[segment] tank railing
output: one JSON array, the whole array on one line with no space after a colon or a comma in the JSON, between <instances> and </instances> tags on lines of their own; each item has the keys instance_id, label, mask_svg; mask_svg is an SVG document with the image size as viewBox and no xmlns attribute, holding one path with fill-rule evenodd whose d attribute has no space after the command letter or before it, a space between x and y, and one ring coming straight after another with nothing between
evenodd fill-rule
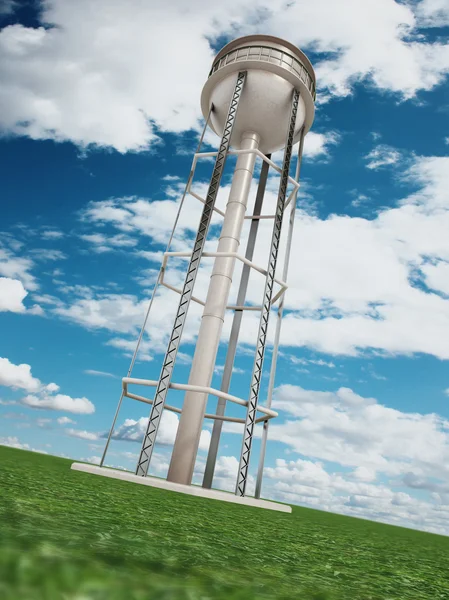
<instances>
[{"instance_id":1,"label":"tank railing","mask_svg":"<svg viewBox=\"0 0 449 600\"><path fill-rule=\"evenodd\" d=\"M272 64L276 64L292 72L295 72L300 79L306 86L315 101L316 96L316 92L314 80L304 63L296 56L280 49L266 45L248 45L232 50L213 64L210 72L209 77L218 70L230 64L243 60L267 61ZM273 56L273 52L279 53L279 57ZM240 52L246 50L245 54L239 55ZM264 50L268 50L267 54L262 53Z\"/></svg>"},{"instance_id":2,"label":"tank railing","mask_svg":"<svg viewBox=\"0 0 449 600\"><path fill-rule=\"evenodd\" d=\"M169 388L176 390L199 392L225 399L241 406L247 407L248 401L233 395L224 392L211 387L188 384L182 384L173 382L169 384ZM152 405L154 400L135 394L128 392L128 385L133 384L151 387L156 387L159 381L135 378L125 377L122 380L123 396L148 404ZM264 415L256 419L255 423L260 423L277 417L278 413L268 408L258 405L257 410ZM244 424L246 419L206 413L204 417L210 419ZM182 409L169 405L165 404L164 409L178 414L182 414Z\"/></svg>"}]
</instances>

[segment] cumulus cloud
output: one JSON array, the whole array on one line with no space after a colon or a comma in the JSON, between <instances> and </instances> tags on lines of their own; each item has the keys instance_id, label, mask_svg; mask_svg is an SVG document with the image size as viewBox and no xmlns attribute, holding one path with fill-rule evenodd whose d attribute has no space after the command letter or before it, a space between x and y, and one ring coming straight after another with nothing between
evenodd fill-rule
<instances>
[{"instance_id":1,"label":"cumulus cloud","mask_svg":"<svg viewBox=\"0 0 449 600\"><path fill-rule=\"evenodd\" d=\"M113 435L113 439L137 442L141 442L145 433L148 421L148 417L142 417L138 420L130 419L126 419L122 425L116 429ZM169 411L164 411L161 420L157 438L157 443L163 445L173 445L175 440L177 430L179 421L177 414ZM205 451L209 448L211 433L206 430L202 430L199 447L199 451Z\"/></svg>"},{"instance_id":2,"label":"cumulus cloud","mask_svg":"<svg viewBox=\"0 0 449 600\"><path fill-rule=\"evenodd\" d=\"M12 14L18 6L18 2L15 0L0 0L0 15L4 16Z\"/></svg>"},{"instance_id":3,"label":"cumulus cloud","mask_svg":"<svg viewBox=\"0 0 449 600\"><path fill-rule=\"evenodd\" d=\"M449 496L448 476L449 440L449 421L435 414L408 413L390 408L379 403L376 399L363 397L348 388L341 388L333 392L306 390L298 386L282 385L275 390L273 406L281 416L270 425L269 439L290 447L288 453L302 456L291 460L277 458L273 464L265 467L263 497L314 507L324 510L442 533L448 534ZM219 483L219 473L216 484L223 489L233 490L238 461L233 456L226 459L228 475ZM223 432L241 434L242 427L226 423ZM417 490L422 491L419 499L413 493ZM255 438L260 437L260 431L255 431Z\"/></svg>"},{"instance_id":4,"label":"cumulus cloud","mask_svg":"<svg viewBox=\"0 0 449 600\"><path fill-rule=\"evenodd\" d=\"M85 397L79 398L73 398L67 395L61 394L51 395L43 393L39 396L32 395L28 395L21 399L22 403L33 408L55 410L68 412L76 414L92 414L95 410L94 404Z\"/></svg>"},{"instance_id":5,"label":"cumulus cloud","mask_svg":"<svg viewBox=\"0 0 449 600\"><path fill-rule=\"evenodd\" d=\"M412 527L442 534L448 534L449 503L438 498L422 500L402 491L398 491L384 484L372 484L366 480L352 481L346 477L344 473L328 473L321 463L302 459L291 461L277 459L274 467L265 468L265 486L269 491L270 497L287 502L293 502L323 510L400 525Z\"/></svg>"},{"instance_id":6,"label":"cumulus cloud","mask_svg":"<svg viewBox=\"0 0 449 600\"><path fill-rule=\"evenodd\" d=\"M47 452L43 450L37 449L32 447L31 448L29 444L20 442L20 440L15 436L10 436L6 437L0 437L0 445L7 446L14 448L27 450L43 454L47 454Z\"/></svg>"},{"instance_id":7,"label":"cumulus cloud","mask_svg":"<svg viewBox=\"0 0 449 600\"><path fill-rule=\"evenodd\" d=\"M449 157L415 157L399 173L405 183L413 182L416 191L404 198L397 207L383 210L373 219L353 218L343 215L330 215L325 220L301 210L297 212L291 255L299 258L290 272L281 342L285 347L307 347L329 354L357 355L365 349L371 348L392 354L426 353L441 358L449 358L448 336L441 333L449 330L449 303L447 297L449 208L447 194L449 183ZM102 328L116 333L137 335L149 302L130 295L100 293L89 287L82 296L54 309L57 314L89 328ZM165 242L171 229L176 209L171 199L153 203L145 199L125 198L90 204L84 214L91 223L108 224L120 231L124 228L135 234L149 233L155 243ZM142 346L142 358L149 360L155 353L164 351L179 299L176 294L166 289L160 289ZM266 265L266 250L271 234L271 225L265 221L260 223L254 258L255 264ZM170 284L180 288L184 283L186 259L170 259L165 277ZM201 306L191 302L184 338L186 343L194 342L202 311ZM213 260L204 258L195 285L195 297L205 299ZM188 247L188 237L197 226L200 208L195 202L186 212L186 225L179 235L185 239L176 249ZM263 290L263 277L256 273L251 273L247 302L259 305ZM248 313L242 333L242 343L253 345L258 325L257 315ZM277 189L275 180L266 192L265 207L267 214L274 211ZM114 338L108 342L129 354L135 347L135 339ZM237 264L230 301L235 300L241 266ZM220 188L219 205L224 207L229 190L229 184ZM286 235L281 240L281 248L278 273L282 272ZM207 249L216 250L216 238L207 241ZM230 320L225 319L223 335L229 334ZM243 233L242 248L247 235L247 228ZM256 195L255 181L251 193ZM267 339L272 339L272 328Z\"/></svg>"},{"instance_id":8,"label":"cumulus cloud","mask_svg":"<svg viewBox=\"0 0 449 600\"><path fill-rule=\"evenodd\" d=\"M379 145L370 152L368 154L365 158L367 162L367 168L373 170L381 168L379 167L389 166L395 164L400 160L401 156L400 152L395 149L385 145Z\"/></svg>"},{"instance_id":9,"label":"cumulus cloud","mask_svg":"<svg viewBox=\"0 0 449 600\"><path fill-rule=\"evenodd\" d=\"M303 159L314 160L318 159L323 160L328 160L330 157L332 148L339 144L341 140L341 135L335 131L328 131L324 133L312 131L307 134L304 141L303 155ZM282 166L283 154L283 150L274 152L271 158L274 162ZM293 148L293 155L296 156L298 152L298 143ZM256 169L259 169L259 163L256 164ZM268 187L270 187L270 178L269 176ZM278 182L277 178L274 178L274 182Z\"/></svg>"},{"instance_id":10,"label":"cumulus cloud","mask_svg":"<svg viewBox=\"0 0 449 600\"><path fill-rule=\"evenodd\" d=\"M28 252L32 256L37 260L46 261L54 261L63 260L67 259L67 255L65 255L62 251L55 249L37 248L32 249Z\"/></svg>"},{"instance_id":11,"label":"cumulus cloud","mask_svg":"<svg viewBox=\"0 0 449 600\"><path fill-rule=\"evenodd\" d=\"M62 425L70 424L74 424L77 423L73 420L65 416L61 417L60 416L57 420L58 423Z\"/></svg>"},{"instance_id":12,"label":"cumulus cloud","mask_svg":"<svg viewBox=\"0 0 449 600\"><path fill-rule=\"evenodd\" d=\"M81 462L85 462L90 463L95 465L99 465L101 461L101 457L95 455L90 457L81 459L80 458Z\"/></svg>"},{"instance_id":13,"label":"cumulus cloud","mask_svg":"<svg viewBox=\"0 0 449 600\"><path fill-rule=\"evenodd\" d=\"M123 248L127 248L135 246L138 242L137 240L123 234L114 235L109 237L100 233L96 233L92 234L86 234L80 235L81 239L91 244L92 249L97 253L102 253L120 249Z\"/></svg>"},{"instance_id":14,"label":"cumulus cloud","mask_svg":"<svg viewBox=\"0 0 449 600\"><path fill-rule=\"evenodd\" d=\"M30 444L22 443L19 440L16 436L10 436L6 437L1 437L0 440L0 445L2 445L20 449L25 449L29 450L31 449L29 445Z\"/></svg>"},{"instance_id":15,"label":"cumulus cloud","mask_svg":"<svg viewBox=\"0 0 449 600\"><path fill-rule=\"evenodd\" d=\"M55 308L54 312L62 317L80 324L88 328L103 328L112 331L123 333L129 333L133 332L142 324L148 302L147 300L137 300L134 296L126 295L111 294L101 296L97 299L80 299L76 301L70 306L59 307Z\"/></svg>"},{"instance_id":16,"label":"cumulus cloud","mask_svg":"<svg viewBox=\"0 0 449 600\"><path fill-rule=\"evenodd\" d=\"M85 440L93 441L98 439L98 435L95 433L84 430L68 429L64 430L66 431L67 435Z\"/></svg>"},{"instance_id":17,"label":"cumulus cloud","mask_svg":"<svg viewBox=\"0 0 449 600\"><path fill-rule=\"evenodd\" d=\"M417 6L417 14L420 26L425 27L443 27L449 25L449 6L446 0L421 0Z\"/></svg>"},{"instance_id":18,"label":"cumulus cloud","mask_svg":"<svg viewBox=\"0 0 449 600\"><path fill-rule=\"evenodd\" d=\"M320 90L318 97L321 101L350 94L356 81L370 81L375 88L409 98L440 83L449 69L449 47L443 43L427 41L425 34L417 35L417 24L443 22L447 15L443 0L426 0L420 3L399 3L392 0L343 0L337 3L332 0L297 0L286 5L282 0L261 0L254 6L240 0L231 0L224 5L196 0L189 4L189 11L182 10L180 1L142 3L135 0L129 5L117 0L81 0L76 3L55 0L42 6L41 21L54 27L27 27L17 24L6 27L0 32L1 71L0 124L5 131L38 139L69 140L81 146L110 146L121 152L143 149L159 141L158 130L178 133L197 128L200 115L198 97L210 67L214 53L208 40L263 31L286 38L306 50L313 49L319 57L315 64ZM154 81L163 81L168 70L176 83L176 90L169 86L154 87ZM175 46L166 43L166 28L178 42ZM164 62L150 59L159 55L164 47ZM188 53L178 50L188 46Z\"/></svg>"},{"instance_id":19,"label":"cumulus cloud","mask_svg":"<svg viewBox=\"0 0 449 600\"><path fill-rule=\"evenodd\" d=\"M5 311L9 311L18 313L25 312L26 308L23 304L24 299L28 293L25 289L21 281L4 277L0 277L0 312Z\"/></svg>"},{"instance_id":20,"label":"cumulus cloud","mask_svg":"<svg viewBox=\"0 0 449 600\"><path fill-rule=\"evenodd\" d=\"M0 276L6 278L19 280L27 290L32 291L38 290L38 285L34 276L30 272L34 265L33 261L31 259L17 256L10 250L0 246Z\"/></svg>"},{"instance_id":21,"label":"cumulus cloud","mask_svg":"<svg viewBox=\"0 0 449 600\"><path fill-rule=\"evenodd\" d=\"M263 24L268 32L287 38L306 49L310 46L317 52L328 52L328 58L316 63L315 68L319 85L328 99L331 95L345 96L351 93L354 83L361 81L370 82L378 89L397 93L405 98L413 97L420 89L430 89L442 81L447 72L449 64L449 46L437 42L432 43L415 35L417 23L414 11L417 5L399 3L392 0L365 0L355 3L351 0L346 0L336 3L329 0L321 0L311 3L306 0L297 0L279 10L271 10Z\"/></svg>"},{"instance_id":22,"label":"cumulus cloud","mask_svg":"<svg viewBox=\"0 0 449 600\"><path fill-rule=\"evenodd\" d=\"M40 234L41 238L47 240L53 240L60 239L64 237L64 233L62 231L54 229L44 229Z\"/></svg>"},{"instance_id":23,"label":"cumulus cloud","mask_svg":"<svg viewBox=\"0 0 449 600\"><path fill-rule=\"evenodd\" d=\"M270 426L270 439L275 439L287 444L297 453L320 460L325 460L356 469L355 476L359 479L373 478L376 472L395 476L407 472L413 472L417 475L445 480L449 475L448 465L449 451L449 421L435 414L407 413L384 406L372 398L362 397L349 388L341 388L334 392L321 392L290 385L282 385L276 389L272 406L287 413L286 422L279 424L275 422Z\"/></svg>"},{"instance_id":24,"label":"cumulus cloud","mask_svg":"<svg viewBox=\"0 0 449 600\"><path fill-rule=\"evenodd\" d=\"M331 148L339 143L340 137L338 133L331 131L324 133L318 133L311 130L307 135L304 142L303 156L310 159L326 157L329 155Z\"/></svg>"},{"instance_id":25,"label":"cumulus cloud","mask_svg":"<svg viewBox=\"0 0 449 600\"><path fill-rule=\"evenodd\" d=\"M0 358L0 385L12 388L14 390L24 390L31 393L20 399L22 403L33 408L38 408L63 411L81 414L92 414L95 410L94 405L86 398L73 398L67 395L57 393L60 389L58 385L54 383L45 385L38 379L32 376L31 371L31 366L27 364L22 364L16 365L12 363L6 358Z\"/></svg>"},{"instance_id":26,"label":"cumulus cloud","mask_svg":"<svg viewBox=\"0 0 449 600\"><path fill-rule=\"evenodd\" d=\"M16 365L12 363L6 358L0 358L0 385L1 385L15 389L23 389L29 392L34 392L39 391L42 387L40 380L32 376L31 371L31 366L27 364L22 364Z\"/></svg>"}]
</instances>

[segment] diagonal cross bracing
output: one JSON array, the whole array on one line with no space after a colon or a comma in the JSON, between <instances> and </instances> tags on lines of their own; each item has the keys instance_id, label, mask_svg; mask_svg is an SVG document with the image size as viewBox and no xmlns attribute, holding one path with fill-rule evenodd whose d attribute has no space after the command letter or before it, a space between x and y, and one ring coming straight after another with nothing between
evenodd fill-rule
<instances>
[{"instance_id":1,"label":"diagonal cross bracing","mask_svg":"<svg viewBox=\"0 0 449 600\"><path fill-rule=\"evenodd\" d=\"M230 144L230 141L240 99L246 76L246 72L239 72L229 109L218 153L216 159L192 253L174 324L163 363L148 423L136 469L136 474L142 476L147 475L152 454L173 371L178 350L192 294L212 215Z\"/></svg>"},{"instance_id":2,"label":"diagonal cross bracing","mask_svg":"<svg viewBox=\"0 0 449 600\"><path fill-rule=\"evenodd\" d=\"M254 363L246 419L244 429L243 441L240 460L235 493L239 496L245 495L253 434L255 422L264 357L267 333L278 253L288 182L299 97L299 92L295 89L293 94L290 120L284 157L271 243L269 261L265 285Z\"/></svg>"}]
</instances>

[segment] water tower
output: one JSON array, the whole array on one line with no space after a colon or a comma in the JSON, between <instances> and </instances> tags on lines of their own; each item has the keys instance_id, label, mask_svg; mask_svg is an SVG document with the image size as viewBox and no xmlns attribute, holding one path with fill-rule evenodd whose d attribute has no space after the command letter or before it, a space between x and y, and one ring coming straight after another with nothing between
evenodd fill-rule
<instances>
[{"instance_id":1,"label":"water tower","mask_svg":"<svg viewBox=\"0 0 449 600\"><path fill-rule=\"evenodd\" d=\"M314 119L315 77L311 62L297 47L279 38L265 35L252 35L237 39L228 44L217 54L202 92L201 107L206 123L221 139L217 152L200 153L201 141L194 160L180 208L186 194L190 193L204 204L195 241L190 252L170 252L171 237L127 377L122 379L122 392L100 466L74 464L72 468L183 492L290 512L290 507L259 499L269 420L277 416L271 405L293 227L303 143ZM131 373L157 289L162 284L181 295L158 381L131 378ZM102 467L121 405L125 396L151 405L151 411L135 474ZM222 423L227 421L243 423L244 428L235 495L211 489ZM239 398L228 393L235 359L242 316L245 310L257 310L260 314L258 333L254 343L254 361L248 397ZM180 419L166 481L147 476L163 409L180 413ZM183 384L171 380L188 310L191 300L204 306L188 382ZM202 488L191 484L204 418L212 418L214 422ZM233 310L233 319L220 390L211 387L225 313ZM264 423L255 498L245 496L254 430L256 423ZM201 198L190 189L197 160L206 155L216 158L206 198ZM268 264L260 267L252 262L260 219L271 219L273 224ZM259 398L270 314L274 310L278 311L267 398ZM238 155L225 212L219 211L214 205L228 154ZM163 280L169 256L187 256L189 260L183 288L178 290ZM281 174L275 214L268 215L261 213L269 167ZM194 296L195 280L203 257L215 258L206 299L202 300ZM266 279L259 307L245 304L251 268L259 271ZM223 223L216 253L203 251L214 210L222 216ZM290 213L282 275L276 272L284 213L288 207ZM262 161L257 193L252 214L246 215L251 183L257 158ZM229 296L236 260L243 263L236 304L229 306ZM185 391L182 410L166 402L170 388ZM155 387L154 398L149 399L131 392L129 385ZM240 240L245 218L251 221L245 255L239 253ZM244 414L240 418L225 415L227 401L242 405ZM300 142L295 177L290 175L293 145ZM218 400L215 414L204 414L209 396L215 396ZM282 168L271 161L271 153L284 149Z\"/></svg>"}]
</instances>

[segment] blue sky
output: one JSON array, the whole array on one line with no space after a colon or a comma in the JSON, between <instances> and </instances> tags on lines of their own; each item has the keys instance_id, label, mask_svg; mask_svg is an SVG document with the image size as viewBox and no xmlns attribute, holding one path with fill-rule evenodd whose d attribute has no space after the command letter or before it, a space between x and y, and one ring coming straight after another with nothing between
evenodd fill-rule
<instances>
[{"instance_id":1,"label":"blue sky","mask_svg":"<svg viewBox=\"0 0 449 600\"><path fill-rule=\"evenodd\" d=\"M258 3L254 10L240 0L232 0L223 8L194 0L186 13L180 1L149 3L95 0L20 3L0 1L0 148L2 216L0 238L0 443L97 462L120 394L120 380L126 372L202 126L199 98L215 52L227 41L242 34L265 32L286 38L308 53L318 76L317 116L306 143L274 405L280 416L271 426L263 493L264 497L448 534L449 498L449 245L447 233L449 225L449 8L446 0L338 2L328 0ZM156 380L178 297L165 289L157 299L134 375ZM118 437L112 443L108 464L134 470L148 409L128 399L118 421ZM227 426L221 442L215 485L233 490L241 441L240 428ZM246 314L231 393L247 397L257 317ZM151 473L165 476L178 419L170 412L163 421ZM192 306L174 380L187 381L200 310ZM187 200L173 249L188 249L202 207L191 197ZM205 422L195 478L201 481L211 424ZM213 165L206 160L196 172L194 189L203 194ZM197 295L204 297L211 266L205 259L197 284ZM263 264L270 231L263 225L255 261ZM225 206L233 160L229 160L217 205ZM173 261L167 277L180 285L185 262ZM278 179L269 179L266 212L275 202ZM249 301L257 304L263 280L252 278ZM257 429L251 467L252 478L256 471L260 433ZM212 250L219 234L219 218L211 229L209 246ZM170 395L170 403L182 406L180 392ZM221 344L217 363L223 366L226 347ZM214 148L217 139L209 132L206 149ZM229 415L242 416L239 407L229 406ZM221 384L218 368L213 385ZM207 411L216 409L212 398Z\"/></svg>"}]
</instances>

